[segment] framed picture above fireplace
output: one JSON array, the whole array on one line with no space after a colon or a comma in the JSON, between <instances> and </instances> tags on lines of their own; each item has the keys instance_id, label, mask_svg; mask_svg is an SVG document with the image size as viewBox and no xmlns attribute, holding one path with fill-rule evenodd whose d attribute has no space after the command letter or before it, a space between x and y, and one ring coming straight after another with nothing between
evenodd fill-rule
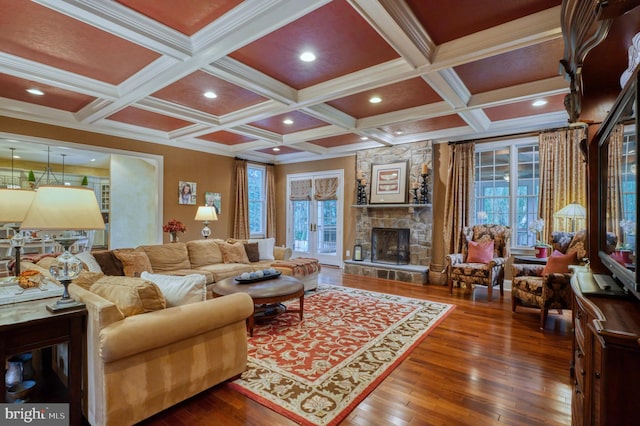
<instances>
[{"instance_id":1,"label":"framed picture above fireplace","mask_svg":"<svg viewBox=\"0 0 640 426\"><path fill-rule=\"evenodd\" d=\"M376 164L372 165L372 174L370 202L372 204L406 203L407 193L407 161L384 164Z\"/></svg>"}]
</instances>

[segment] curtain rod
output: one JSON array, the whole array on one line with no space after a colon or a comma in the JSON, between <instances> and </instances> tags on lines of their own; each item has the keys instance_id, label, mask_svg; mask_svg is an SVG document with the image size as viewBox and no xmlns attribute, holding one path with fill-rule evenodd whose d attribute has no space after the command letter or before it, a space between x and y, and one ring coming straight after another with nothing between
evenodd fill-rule
<instances>
[{"instance_id":1,"label":"curtain rod","mask_svg":"<svg viewBox=\"0 0 640 426\"><path fill-rule=\"evenodd\" d=\"M269 163L257 161L251 160L246 159L238 157L234 157L235 160L240 160L256 164L268 165L275 166L275 164L273 163Z\"/></svg>"},{"instance_id":2,"label":"curtain rod","mask_svg":"<svg viewBox=\"0 0 640 426\"><path fill-rule=\"evenodd\" d=\"M579 122L578 123L574 123L568 126L562 127L552 128L535 131L524 132L506 135L498 136L490 136L482 138L448 142L448 145L453 145L470 142L475 142L484 143L503 140L507 139L511 139L515 137L538 136L543 133L554 131L566 130L570 130L574 128L587 128L589 123Z\"/></svg>"}]
</instances>

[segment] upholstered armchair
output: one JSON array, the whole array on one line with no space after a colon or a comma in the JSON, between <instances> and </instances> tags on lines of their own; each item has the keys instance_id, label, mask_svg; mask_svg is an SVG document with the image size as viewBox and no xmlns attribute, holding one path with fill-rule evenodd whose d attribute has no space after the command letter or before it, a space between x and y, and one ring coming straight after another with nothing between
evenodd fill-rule
<instances>
[{"instance_id":1,"label":"upholstered armchair","mask_svg":"<svg viewBox=\"0 0 640 426\"><path fill-rule=\"evenodd\" d=\"M572 293L570 285L570 272L562 273L555 272L545 273L545 265L533 264L514 264L512 266L512 311L516 313L516 306L538 307L540 311L540 329L543 330L548 316L549 309L572 309ZM566 255L575 253L575 262L579 264L586 256L585 242L586 238L586 231L582 230L575 233L565 232L553 232L551 244L554 251L558 251ZM612 234L607 234L607 246L614 249L616 244L616 237Z\"/></svg>"},{"instance_id":2,"label":"upholstered armchair","mask_svg":"<svg viewBox=\"0 0 640 426\"><path fill-rule=\"evenodd\" d=\"M511 233L510 227L501 225L486 224L469 227L463 227L461 242L458 252L446 256L448 282L450 294L452 294L454 283L464 283L469 292L474 285L487 286L487 300L492 301L492 287L498 285L500 289L500 295L503 296L504 269L506 261L509 257L509 244ZM482 244L493 242L493 255L484 262L477 262L472 259L468 259L470 241Z\"/></svg>"}]
</instances>

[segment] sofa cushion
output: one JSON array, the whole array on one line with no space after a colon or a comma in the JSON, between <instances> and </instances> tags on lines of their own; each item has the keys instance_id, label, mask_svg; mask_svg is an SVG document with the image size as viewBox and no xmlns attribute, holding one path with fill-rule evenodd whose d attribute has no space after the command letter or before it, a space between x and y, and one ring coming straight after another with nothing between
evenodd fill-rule
<instances>
[{"instance_id":1,"label":"sofa cushion","mask_svg":"<svg viewBox=\"0 0 640 426\"><path fill-rule=\"evenodd\" d=\"M250 262L258 262L260 259L259 250L259 246L257 242L255 243L244 243L244 245L245 251Z\"/></svg>"},{"instance_id":2,"label":"sofa cushion","mask_svg":"<svg viewBox=\"0 0 640 426\"><path fill-rule=\"evenodd\" d=\"M469 263L480 263L487 264L493 260L494 250L494 242L491 240L482 242L470 241L468 243L468 254L466 262Z\"/></svg>"},{"instance_id":3,"label":"sofa cushion","mask_svg":"<svg viewBox=\"0 0 640 426\"><path fill-rule=\"evenodd\" d=\"M184 276L194 274L200 274L204 276L207 284L214 283L214 275L209 272L203 269L179 269L172 271L166 271L162 273L163 275L176 276ZM219 264L224 266L224 263Z\"/></svg>"},{"instance_id":4,"label":"sofa cushion","mask_svg":"<svg viewBox=\"0 0 640 426\"><path fill-rule=\"evenodd\" d=\"M191 269L191 266L188 252L186 244L181 242L155 245L147 245L139 246L135 251L144 251L147 255L150 261L153 271L148 272L161 273L168 271L179 269Z\"/></svg>"},{"instance_id":5,"label":"sofa cushion","mask_svg":"<svg viewBox=\"0 0 640 426\"><path fill-rule=\"evenodd\" d=\"M543 275L554 273L569 273L570 271L568 267L570 265L574 265L578 263L578 260L575 252L564 254L556 250L552 254L548 259L547 263L542 272Z\"/></svg>"},{"instance_id":6,"label":"sofa cushion","mask_svg":"<svg viewBox=\"0 0 640 426\"><path fill-rule=\"evenodd\" d=\"M104 276L97 281L90 287L90 291L110 301L115 304L125 317L163 309L166 307L166 302L162 293L155 283L138 278L128 277L118 277Z\"/></svg>"},{"instance_id":7,"label":"sofa cushion","mask_svg":"<svg viewBox=\"0 0 640 426\"><path fill-rule=\"evenodd\" d=\"M108 276L124 276L124 271L122 263L115 255L112 251L105 251L101 252L96 252L92 253L94 257L100 266L103 273Z\"/></svg>"},{"instance_id":8,"label":"sofa cushion","mask_svg":"<svg viewBox=\"0 0 640 426\"><path fill-rule=\"evenodd\" d=\"M153 272L153 268L147 255L143 252L114 250L115 256L122 262L124 275L128 277L139 277L141 273L145 271L149 272Z\"/></svg>"},{"instance_id":9,"label":"sofa cushion","mask_svg":"<svg viewBox=\"0 0 640 426\"><path fill-rule=\"evenodd\" d=\"M223 263L223 257L217 242L224 242L220 240L210 240L194 240L186 243L191 268L195 269L204 266L216 263Z\"/></svg>"},{"instance_id":10,"label":"sofa cushion","mask_svg":"<svg viewBox=\"0 0 640 426\"><path fill-rule=\"evenodd\" d=\"M223 279L231 277L237 276L245 272L250 272L254 271L254 265L243 264L239 263L231 264L220 263L216 264L209 265L199 268L199 270L211 274L213 278L213 282L217 282Z\"/></svg>"},{"instance_id":11,"label":"sofa cushion","mask_svg":"<svg viewBox=\"0 0 640 426\"><path fill-rule=\"evenodd\" d=\"M87 290L98 280L105 275L101 272L82 271L72 282L77 285Z\"/></svg>"},{"instance_id":12,"label":"sofa cushion","mask_svg":"<svg viewBox=\"0 0 640 426\"><path fill-rule=\"evenodd\" d=\"M275 260L274 257L275 238L263 238L265 239L250 240L250 242L258 242L260 260Z\"/></svg>"},{"instance_id":13,"label":"sofa cushion","mask_svg":"<svg viewBox=\"0 0 640 426\"><path fill-rule=\"evenodd\" d=\"M232 244L226 243L220 243L219 245L222 255L224 263L239 263L248 264L250 263L245 250L243 242L237 242Z\"/></svg>"},{"instance_id":14,"label":"sofa cushion","mask_svg":"<svg viewBox=\"0 0 640 426\"><path fill-rule=\"evenodd\" d=\"M152 282L158 286L165 298L167 307L179 306L206 300L206 280L204 276L200 274L192 274L184 276L173 276L143 272L141 278Z\"/></svg>"}]
</instances>

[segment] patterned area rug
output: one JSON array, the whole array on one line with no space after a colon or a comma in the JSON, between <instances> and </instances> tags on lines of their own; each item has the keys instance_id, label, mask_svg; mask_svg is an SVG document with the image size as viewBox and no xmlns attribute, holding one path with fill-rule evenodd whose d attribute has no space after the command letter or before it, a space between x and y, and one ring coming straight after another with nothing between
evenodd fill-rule
<instances>
[{"instance_id":1,"label":"patterned area rug","mask_svg":"<svg viewBox=\"0 0 640 426\"><path fill-rule=\"evenodd\" d=\"M235 389L266 406L301 424L308 425L336 425L383 380L456 306L343 287L321 285L318 290L307 295L304 304L304 318L301 322L297 313L285 313L255 328L253 337L249 338L249 353L248 368L241 378L229 384Z\"/></svg>"}]
</instances>

